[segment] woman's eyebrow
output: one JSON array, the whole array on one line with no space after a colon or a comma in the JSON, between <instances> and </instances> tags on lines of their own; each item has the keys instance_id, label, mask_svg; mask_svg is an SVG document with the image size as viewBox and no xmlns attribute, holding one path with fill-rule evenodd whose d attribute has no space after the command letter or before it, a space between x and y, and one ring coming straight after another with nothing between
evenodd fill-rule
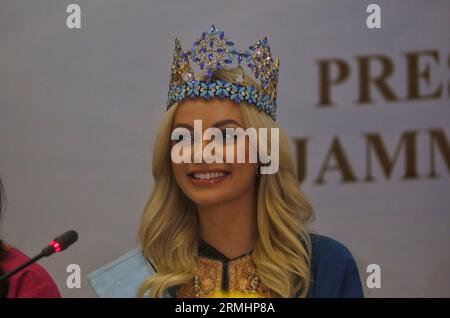
<instances>
[{"instance_id":1,"label":"woman's eyebrow","mask_svg":"<svg viewBox=\"0 0 450 318\"><path fill-rule=\"evenodd\" d=\"M179 124L174 125L173 129L180 128L185 128L189 130L193 130L193 127L191 125L182 123L177 123Z\"/></svg>"},{"instance_id":2,"label":"woman's eyebrow","mask_svg":"<svg viewBox=\"0 0 450 318\"><path fill-rule=\"evenodd\" d=\"M233 124L242 128L243 128L241 124L240 124L236 121L232 119L226 119L215 123L210 127L214 127L219 128L225 125L232 124ZM178 127L185 128L190 130L194 130L193 126L183 123L178 123L174 125L173 129L180 128Z\"/></svg>"},{"instance_id":3,"label":"woman's eyebrow","mask_svg":"<svg viewBox=\"0 0 450 318\"><path fill-rule=\"evenodd\" d=\"M227 119L217 122L211 126L214 127L218 128L220 127L229 124L233 124L238 126L242 128L242 125L240 124L236 121L232 119Z\"/></svg>"}]
</instances>

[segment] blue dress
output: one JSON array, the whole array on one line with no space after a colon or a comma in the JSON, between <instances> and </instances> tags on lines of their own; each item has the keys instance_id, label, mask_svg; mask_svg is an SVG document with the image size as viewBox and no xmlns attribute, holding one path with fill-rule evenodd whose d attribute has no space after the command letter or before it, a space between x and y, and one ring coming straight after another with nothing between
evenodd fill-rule
<instances>
[{"instance_id":1,"label":"blue dress","mask_svg":"<svg viewBox=\"0 0 450 318\"><path fill-rule=\"evenodd\" d=\"M316 234L310 234L312 246L311 281L308 297L313 298L343 298L345 297L356 298L364 297L363 291L357 266L353 257L348 249L340 243L328 237ZM134 298L138 287L144 279L156 272L152 266L138 249L135 249L122 256L110 263L99 268L88 275L88 280L95 293L100 297ZM164 297L173 298L174 294L168 290L165 292Z\"/></svg>"}]
</instances>

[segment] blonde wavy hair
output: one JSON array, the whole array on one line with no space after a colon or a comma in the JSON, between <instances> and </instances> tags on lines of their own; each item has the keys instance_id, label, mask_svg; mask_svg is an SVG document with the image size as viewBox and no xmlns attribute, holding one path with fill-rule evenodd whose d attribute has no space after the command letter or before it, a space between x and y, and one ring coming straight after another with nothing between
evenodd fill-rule
<instances>
[{"instance_id":1,"label":"blonde wavy hair","mask_svg":"<svg viewBox=\"0 0 450 318\"><path fill-rule=\"evenodd\" d=\"M273 297L306 297L310 285L311 245L307 224L313 219L314 213L310 204L300 190L297 180L288 140L284 132L279 128L279 171L275 174L262 174L257 179L257 217L259 237L251 255L260 279L271 291ZM175 103L164 115L156 139L153 155L152 172L155 180L153 190L143 212L138 237L142 252L157 272L144 280L138 289L137 296L163 297L165 290L188 283L194 278L197 269L196 258L199 224L196 205L182 191L178 185L172 172L169 141L174 117L179 103ZM266 114L257 110L255 106L242 102L240 105L246 127L260 128L278 128L277 124ZM216 70L213 75L213 80L233 81L238 68ZM253 79L244 74L244 84L260 87ZM196 79L204 79L203 75Z\"/></svg>"}]
</instances>

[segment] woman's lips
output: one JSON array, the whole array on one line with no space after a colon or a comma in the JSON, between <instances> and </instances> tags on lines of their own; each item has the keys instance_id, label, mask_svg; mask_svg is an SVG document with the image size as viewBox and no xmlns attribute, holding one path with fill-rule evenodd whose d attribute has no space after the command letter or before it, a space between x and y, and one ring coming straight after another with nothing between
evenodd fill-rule
<instances>
[{"instance_id":1,"label":"woman's lips","mask_svg":"<svg viewBox=\"0 0 450 318\"><path fill-rule=\"evenodd\" d=\"M223 181L227 179L231 174L230 172L222 171L209 171L207 172L194 172L189 174L189 176L194 185L213 185Z\"/></svg>"}]
</instances>

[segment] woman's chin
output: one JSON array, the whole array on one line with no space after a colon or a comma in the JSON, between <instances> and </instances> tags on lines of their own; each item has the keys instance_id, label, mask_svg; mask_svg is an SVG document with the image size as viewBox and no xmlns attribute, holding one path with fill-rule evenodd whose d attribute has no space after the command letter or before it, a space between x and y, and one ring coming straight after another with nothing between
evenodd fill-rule
<instances>
[{"instance_id":1,"label":"woman's chin","mask_svg":"<svg viewBox=\"0 0 450 318\"><path fill-rule=\"evenodd\" d=\"M224 194L223 190L219 191L215 191L211 189L212 190L204 190L200 193L193 193L190 197L191 199L196 205L201 206L212 206L221 204L227 201L229 201L228 196L224 195Z\"/></svg>"}]
</instances>

